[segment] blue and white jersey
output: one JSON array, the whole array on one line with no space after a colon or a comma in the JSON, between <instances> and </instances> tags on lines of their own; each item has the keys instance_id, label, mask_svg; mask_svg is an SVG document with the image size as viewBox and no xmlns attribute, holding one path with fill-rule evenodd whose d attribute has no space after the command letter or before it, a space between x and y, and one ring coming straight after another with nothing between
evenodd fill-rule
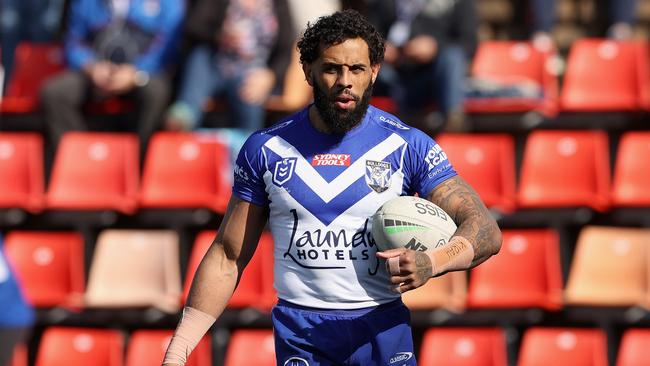
<instances>
[{"instance_id":1,"label":"blue and white jersey","mask_svg":"<svg viewBox=\"0 0 650 366\"><path fill-rule=\"evenodd\" d=\"M241 199L270 209L269 224L274 240L274 284L280 298L299 305L329 309L352 309L378 305L393 300L400 295L393 293L386 268L375 255L377 250L371 234L371 216L387 200L403 195L419 194L425 198L433 188L456 173L438 144L419 130L406 126L395 117L374 107L370 107L361 124L343 136L325 134L318 131L311 125L307 108L270 128L256 132L248 139L240 151L235 168L233 193Z\"/></svg>"}]
</instances>

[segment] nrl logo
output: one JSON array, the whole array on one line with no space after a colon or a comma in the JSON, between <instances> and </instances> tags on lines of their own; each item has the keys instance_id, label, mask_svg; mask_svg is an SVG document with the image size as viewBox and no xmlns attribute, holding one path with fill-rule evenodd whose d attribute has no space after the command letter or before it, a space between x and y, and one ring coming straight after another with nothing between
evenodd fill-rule
<instances>
[{"instance_id":1,"label":"nrl logo","mask_svg":"<svg viewBox=\"0 0 650 366\"><path fill-rule=\"evenodd\" d=\"M294 171L297 158L285 158L277 162L276 162L273 174L273 181L276 185L281 186L289 180L292 176Z\"/></svg>"},{"instance_id":2,"label":"nrl logo","mask_svg":"<svg viewBox=\"0 0 650 366\"><path fill-rule=\"evenodd\" d=\"M391 175L391 165L389 162L379 161L366 160L366 170L365 179L368 186L376 192L381 193L385 191L389 188Z\"/></svg>"}]
</instances>

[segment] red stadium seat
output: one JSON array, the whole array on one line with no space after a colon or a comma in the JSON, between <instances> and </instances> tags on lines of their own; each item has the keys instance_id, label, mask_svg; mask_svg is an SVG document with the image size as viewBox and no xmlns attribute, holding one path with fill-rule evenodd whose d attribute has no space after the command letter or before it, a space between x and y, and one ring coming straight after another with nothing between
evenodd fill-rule
<instances>
[{"instance_id":1,"label":"red stadium seat","mask_svg":"<svg viewBox=\"0 0 650 366\"><path fill-rule=\"evenodd\" d=\"M648 351L650 348L650 329L631 328L624 332L620 343L616 365L619 366L650 366L650 359L648 356Z\"/></svg>"},{"instance_id":2,"label":"red stadium seat","mask_svg":"<svg viewBox=\"0 0 650 366\"><path fill-rule=\"evenodd\" d=\"M118 330L104 329L78 328L51 327L45 330L39 347L35 366L87 365L100 366L123 366L123 359L124 337Z\"/></svg>"},{"instance_id":3,"label":"red stadium seat","mask_svg":"<svg viewBox=\"0 0 650 366\"><path fill-rule=\"evenodd\" d=\"M236 330L231 337L226 353L224 366L276 366L273 334L271 330L262 330L250 329L248 330Z\"/></svg>"},{"instance_id":4,"label":"red stadium seat","mask_svg":"<svg viewBox=\"0 0 650 366\"><path fill-rule=\"evenodd\" d=\"M602 39L580 39L572 44L569 55L560 100L562 110L572 112L632 111L640 110L642 106L639 84L642 77L641 71L643 67L639 63L639 56L643 49L642 43L635 41L617 41Z\"/></svg>"},{"instance_id":5,"label":"red stadium seat","mask_svg":"<svg viewBox=\"0 0 650 366\"><path fill-rule=\"evenodd\" d=\"M227 307L234 308L254 307L267 312L276 301L276 295L273 286L273 243L271 234L268 232L264 232L261 238L256 251L246 268L238 285ZM186 301L195 272L202 259L210 246L216 235L216 231L202 231L196 238L188 264L185 280L183 296L183 302Z\"/></svg>"},{"instance_id":6,"label":"red stadium seat","mask_svg":"<svg viewBox=\"0 0 650 366\"><path fill-rule=\"evenodd\" d=\"M143 172L142 184L140 194L140 202L143 207L156 208L183 208L206 207L220 213L224 213L230 196L232 180L229 176L233 173L230 167L230 153L227 147L215 139L191 133L158 132L152 137L148 149Z\"/></svg>"},{"instance_id":7,"label":"red stadium seat","mask_svg":"<svg viewBox=\"0 0 650 366\"><path fill-rule=\"evenodd\" d=\"M82 237L79 233L69 232L42 232L14 231L8 233L5 240L7 258L15 269L22 288L28 301L38 307L53 307L57 306L72 307L81 306L85 286L84 263L84 242Z\"/></svg>"},{"instance_id":8,"label":"red stadium seat","mask_svg":"<svg viewBox=\"0 0 650 366\"><path fill-rule=\"evenodd\" d=\"M590 207L598 211L605 211L609 208L610 180L608 138L604 131L549 131L537 130L530 134L526 143L521 170L521 176L518 193L518 206L525 208L550 208L583 206Z\"/></svg>"},{"instance_id":9,"label":"red stadium seat","mask_svg":"<svg viewBox=\"0 0 650 366\"><path fill-rule=\"evenodd\" d=\"M491 80L500 84L507 85L525 82L537 84L544 95L540 98L507 97L489 98L468 98L465 104L466 111L470 113L493 113L538 111L548 116L553 116L557 112L558 94L558 83L557 76L551 72L548 66L549 60L553 55L552 51L545 52L537 49L527 42L507 41L497 40L499 41L485 41L480 43L472 65L471 76L475 78Z\"/></svg>"},{"instance_id":10,"label":"red stadium seat","mask_svg":"<svg viewBox=\"0 0 650 366\"><path fill-rule=\"evenodd\" d=\"M647 254L650 247L650 230L637 228L604 227L588 226L580 231L571 266L565 291L565 303L572 305L603 306L644 306L648 300L647 281L649 268Z\"/></svg>"},{"instance_id":11,"label":"red stadium seat","mask_svg":"<svg viewBox=\"0 0 650 366\"><path fill-rule=\"evenodd\" d=\"M153 307L165 312L172 313L178 312L181 287L178 233L171 230L132 230L106 229L99 234L90 270L86 295L86 303L88 307L107 308L128 308Z\"/></svg>"},{"instance_id":12,"label":"red stadium seat","mask_svg":"<svg viewBox=\"0 0 650 366\"><path fill-rule=\"evenodd\" d=\"M412 310L432 310L440 308L459 313L465 309L467 298L467 275L465 271L456 271L431 279L425 284L417 289L406 292L402 295L402 299L407 307Z\"/></svg>"},{"instance_id":13,"label":"red stadium seat","mask_svg":"<svg viewBox=\"0 0 650 366\"><path fill-rule=\"evenodd\" d=\"M18 344L14 349L14 352L11 360L8 366L28 366L28 351L26 345L22 344Z\"/></svg>"},{"instance_id":14,"label":"red stadium seat","mask_svg":"<svg viewBox=\"0 0 650 366\"><path fill-rule=\"evenodd\" d=\"M441 327L428 329L423 337L418 364L425 365L468 366L507 366L506 344L504 332L497 328L445 328Z\"/></svg>"},{"instance_id":15,"label":"red stadium seat","mask_svg":"<svg viewBox=\"0 0 650 366\"><path fill-rule=\"evenodd\" d=\"M11 133L1 132L0 137L0 182L0 208L21 208L33 212L38 212L43 208L44 202L43 144L43 138L37 133Z\"/></svg>"},{"instance_id":16,"label":"red stadium seat","mask_svg":"<svg viewBox=\"0 0 650 366\"><path fill-rule=\"evenodd\" d=\"M537 307L552 310L558 310L562 303L562 275L560 265L559 242L558 234L554 230L544 229L531 229L527 230L503 230L503 246L499 254L471 271L468 298L468 306L475 308L526 308Z\"/></svg>"},{"instance_id":17,"label":"red stadium seat","mask_svg":"<svg viewBox=\"0 0 650 366\"><path fill-rule=\"evenodd\" d=\"M22 113L33 112L38 108L39 100L39 95L42 83L49 78L64 70L63 50L61 44L37 43L31 43L25 42L19 44L15 51L14 58L14 69L7 85L7 89L5 95L0 102L0 112L5 113Z\"/></svg>"},{"instance_id":18,"label":"red stadium seat","mask_svg":"<svg viewBox=\"0 0 650 366\"><path fill-rule=\"evenodd\" d=\"M648 158L650 155L650 132L632 131L628 131L621 137L616 158L612 192L612 204L615 206L650 206L650 171L648 168Z\"/></svg>"},{"instance_id":19,"label":"red stadium seat","mask_svg":"<svg viewBox=\"0 0 650 366\"><path fill-rule=\"evenodd\" d=\"M505 134L442 134L435 139L441 146L457 171L479 194L484 203L489 207L508 213L514 211L515 205L515 155L513 136Z\"/></svg>"},{"instance_id":20,"label":"red stadium seat","mask_svg":"<svg viewBox=\"0 0 650 366\"><path fill-rule=\"evenodd\" d=\"M160 366L169 343L173 334L173 330L136 330L131 336L127 345L126 360L125 366ZM205 336L198 344L191 354L187 361L186 366L212 366L212 352L210 336Z\"/></svg>"},{"instance_id":21,"label":"red stadium seat","mask_svg":"<svg viewBox=\"0 0 650 366\"><path fill-rule=\"evenodd\" d=\"M127 214L133 213L137 209L138 169L138 140L136 135L123 133L71 132L64 135L57 150L50 183L46 196L48 208L68 210L114 210Z\"/></svg>"},{"instance_id":22,"label":"red stadium seat","mask_svg":"<svg viewBox=\"0 0 650 366\"><path fill-rule=\"evenodd\" d=\"M576 365L587 366L608 366L606 334L601 329L551 328L534 327L527 330L524 334L519 355L518 366L572 366Z\"/></svg>"}]
</instances>

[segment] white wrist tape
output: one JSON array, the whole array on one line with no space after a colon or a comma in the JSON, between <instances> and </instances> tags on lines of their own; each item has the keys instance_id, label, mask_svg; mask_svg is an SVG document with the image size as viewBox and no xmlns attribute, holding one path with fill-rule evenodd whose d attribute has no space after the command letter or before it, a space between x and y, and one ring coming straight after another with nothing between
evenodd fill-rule
<instances>
[{"instance_id":1,"label":"white wrist tape","mask_svg":"<svg viewBox=\"0 0 650 366\"><path fill-rule=\"evenodd\" d=\"M180 321L167 349L163 364L185 365L188 357L204 335L216 320L213 316L191 307L185 307Z\"/></svg>"},{"instance_id":2,"label":"white wrist tape","mask_svg":"<svg viewBox=\"0 0 650 366\"><path fill-rule=\"evenodd\" d=\"M471 265L475 255L473 246L466 238L459 236L453 236L446 245L427 252L431 260L432 266L432 272L433 276L448 271L468 269Z\"/></svg>"}]
</instances>

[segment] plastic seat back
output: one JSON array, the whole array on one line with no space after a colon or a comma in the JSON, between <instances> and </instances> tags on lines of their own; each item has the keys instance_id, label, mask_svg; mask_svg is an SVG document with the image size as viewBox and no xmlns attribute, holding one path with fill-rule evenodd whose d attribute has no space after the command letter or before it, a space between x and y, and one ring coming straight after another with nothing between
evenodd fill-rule
<instances>
[{"instance_id":1,"label":"plastic seat back","mask_svg":"<svg viewBox=\"0 0 650 366\"><path fill-rule=\"evenodd\" d=\"M193 133L181 133L159 132L152 137L148 149L143 172L142 184L140 194L140 202L143 207L182 208L207 207L219 213L224 213L230 196L232 177L232 170L230 166L230 153L227 147L215 138Z\"/></svg>"},{"instance_id":2,"label":"plastic seat back","mask_svg":"<svg viewBox=\"0 0 650 366\"><path fill-rule=\"evenodd\" d=\"M21 42L15 50L14 59L14 68L8 83L6 92L0 103L0 111L7 113L23 113L32 112L37 109L39 102L39 94L44 81L57 74L65 69L62 45L55 43L41 43Z\"/></svg>"},{"instance_id":3,"label":"plastic seat back","mask_svg":"<svg viewBox=\"0 0 650 366\"><path fill-rule=\"evenodd\" d=\"M608 366L606 334L601 329L555 328L546 328L534 327L525 331L520 349L518 366L572 366L576 365L589 366Z\"/></svg>"},{"instance_id":4,"label":"plastic seat back","mask_svg":"<svg viewBox=\"0 0 650 366\"><path fill-rule=\"evenodd\" d=\"M650 348L650 329L632 328L624 331L618 351L617 366L650 366L650 359L648 356L648 351Z\"/></svg>"},{"instance_id":5,"label":"plastic seat back","mask_svg":"<svg viewBox=\"0 0 650 366\"><path fill-rule=\"evenodd\" d=\"M47 203L49 208L79 210L115 210L127 214L133 213L137 207L138 171L138 140L136 135L124 133L70 132L64 135L56 153L50 184L47 194Z\"/></svg>"},{"instance_id":6,"label":"plastic seat back","mask_svg":"<svg viewBox=\"0 0 650 366\"><path fill-rule=\"evenodd\" d=\"M166 312L173 313L179 309L179 298L181 293L179 255L179 241L177 232L166 230L127 230L109 229L101 232L98 238L90 269L86 297L87 307L116 307L121 308L154 307Z\"/></svg>"},{"instance_id":7,"label":"plastic seat back","mask_svg":"<svg viewBox=\"0 0 650 366\"><path fill-rule=\"evenodd\" d=\"M642 305L646 302L648 268L647 253L650 246L650 230L646 229L592 226L583 228L580 233L574 254L565 291L565 300L567 304L599 306L631 306Z\"/></svg>"},{"instance_id":8,"label":"plastic seat back","mask_svg":"<svg viewBox=\"0 0 650 366\"><path fill-rule=\"evenodd\" d=\"M43 138L37 133L14 133L0 132L0 178L0 208L21 208L33 212L38 212L43 208L44 202L43 144Z\"/></svg>"},{"instance_id":9,"label":"plastic seat back","mask_svg":"<svg viewBox=\"0 0 650 366\"><path fill-rule=\"evenodd\" d=\"M475 78L491 80L504 85L533 84L540 88L542 93L542 98L509 97L489 98L482 100L469 99L467 105L469 112L522 112L530 110L538 110L547 115L553 115L557 112L558 94L558 82L557 77L548 66L550 58L554 55L554 51L541 51L528 42L496 40L480 42L472 64L471 75Z\"/></svg>"},{"instance_id":10,"label":"plastic seat back","mask_svg":"<svg viewBox=\"0 0 650 366\"><path fill-rule=\"evenodd\" d=\"M507 366L506 344L503 330L496 328L447 328L441 327L428 329L423 337L418 363L424 365L467 366Z\"/></svg>"},{"instance_id":11,"label":"plastic seat back","mask_svg":"<svg viewBox=\"0 0 650 366\"><path fill-rule=\"evenodd\" d=\"M444 134L437 137L436 141L440 144L456 170L478 193L486 206L497 209L503 212L512 212L515 207L515 161L513 136L505 134Z\"/></svg>"},{"instance_id":12,"label":"plastic seat back","mask_svg":"<svg viewBox=\"0 0 650 366\"><path fill-rule=\"evenodd\" d=\"M648 168L648 156L650 156L650 132L631 131L625 133L620 140L616 159L613 182L612 193L612 204L616 206L650 206L650 171Z\"/></svg>"},{"instance_id":13,"label":"plastic seat back","mask_svg":"<svg viewBox=\"0 0 650 366\"><path fill-rule=\"evenodd\" d=\"M124 336L118 330L104 329L77 328L51 327L45 330L39 346L36 362L36 366L86 365L101 366L123 366Z\"/></svg>"},{"instance_id":14,"label":"plastic seat back","mask_svg":"<svg viewBox=\"0 0 650 366\"><path fill-rule=\"evenodd\" d=\"M521 170L520 182L518 192L518 206L525 208L550 208L583 206L592 208L599 211L606 211L609 207L610 178L608 138L604 131L547 131L539 130L531 133L526 142Z\"/></svg>"},{"instance_id":15,"label":"plastic seat back","mask_svg":"<svg viewBox=\"0 0 650 366\"><path fill-rule=\"evenodd\" d=\"M27 348L25 344L18 344L14 349L14 351L11 359L9 363L9 366L28 366L28 352Z\"/></svg>"},{"instance_id":16,"label":"plastic seat back","mask_svg":"<svg viewBox=\"0 0 650 366\"><path fill-rule=\"evenodd\" d=\"M459 312L465 309L467 297L467 274L461 271L448 273L442 276L430 279L426 284L417 289L407 292L402 295L402 299L407 307L412 310L432 310L440 308L455 312Z\"/></svg>"},{"instance_id":17,"label":"plastic seat back","mask_svg":"<svg viewBox=\"0 0 650 366\"><path fill-rule=\"evenodd\" d=\"M622 111L634 111L640 109L639 73L638 54L641 50L639 41L616 41L605 39L580 39L572 44L567 61L567 66L560 98L561 108L566 111L577 112Z\"/></svg>"},{"instance_id":18,"label":"plastic seat back","mask_svg":"<svg viewBox=\"0 0 650 366\"><path fill-rule=\"evenodd\" d=\"M273 334L271 330L247 329L241 329L235 331L232 335L227 348L224 366L248 366L252 365L259 366L275 366L276 364Z\"/></svg>"},{"instance_id":19,"label":"plastic seat back","mask_svg":"<svg viewBox=\"0 0 650 366\"><path fill-rule=\"evenodd\" d=\"M57 306L70 307L77 307L82 305L82 299L85 285L84 264L84 244L83 237L77 232L44 232L14 231L7 234L5 243L7 257L15 269L26 297L32 304L38 307L53 307Z\"/></svg>"},{"instance_id":20,"label":"plastic seat back","mask_svg":"<svg viewBox=\"0 0 650 366\"><path fill-rule=\"evenodd\" d=\"M137 330L132 333L127 346L125 366L160 366L170 341L173 334L173 330ZM187 361L186 366L212 366L212 351L210 337L205 335L198 344L191 354Z\"/></svg>"},{"instance_id":21,"label":"plastic seat back","mask_svg":"<svg viewBox=\"0 0 650 366\"><path fill-rule=\"evenodd\" d=\"M537 307L552 310L560 308L562 301L562 276L560 262L558 233L549 229L524 229L520 230L503 230L503 245L500 253L471 271L468 298L468 306L476 308L528 308Z\"/></svg>"},{"instance_id":22,"label":"plastic seat back","mask_svg":"<svg viewBox=\"0 0 650 366\"><path fill-rule=\"evenodd\" d=\"M233 308L255 307L261 310L269 310L276 300L275 290L273 288L273 243L271 233L264 232L261 237L256 251L244 271L238 286L228 304L228 307ZM188 264L185 280L183 295L183 302L186 302L195 273L201 261L207 252L216 235L216 231L202 231L196 238Z\"/></svg>"}]
</instances>

